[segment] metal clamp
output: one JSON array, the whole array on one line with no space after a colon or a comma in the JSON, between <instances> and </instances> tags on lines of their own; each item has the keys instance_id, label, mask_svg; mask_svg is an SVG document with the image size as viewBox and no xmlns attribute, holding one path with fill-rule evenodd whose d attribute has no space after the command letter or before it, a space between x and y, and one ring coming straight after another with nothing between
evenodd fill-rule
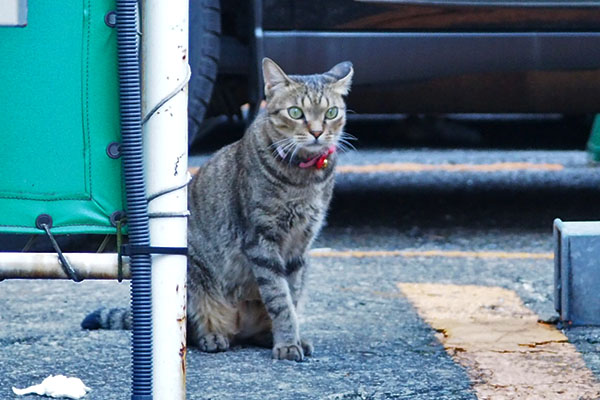
<instances>
[{"instance_id":1,"label":"metal clamp","mask_svg":"<svg viewBox=\"0 0 600 400\"><path fill-rule=\"evenodd\" d=\"M83 280L77 273L63 254L56 240L50 231L52 224L52 219L50 215L46 214L42 214L37 217L36 222L36 227L44 231L50 240L51 243L58 255L59 260L63 270L68 277L72 280L76 282L80 282Z\"/></svg>"},{"instance_id":2,"label":"metal clamp","mask_svg":"<svg viewBox=\"0 0 600 400\"><path fill-rule=\"evenodd\" d=\"M118 282L121 283L123 279L123 273L122 250L122 225L124 218L116 219L116 223L117 233L116 240L118 256L117 275Z\"/></svg>"},{"instance_id":3,"label":"metal clamp","mask_svg":"<svg viewBox=\"0 0 600 400\"><path fill-rule=\"evenodd\" d=\"M129 244L126 244L121 246L121 254L128 256L137 255L159 254L162 255L188 255L188 247L171 247L149 246L133 246Z\"/></svg>"}]
</instances>

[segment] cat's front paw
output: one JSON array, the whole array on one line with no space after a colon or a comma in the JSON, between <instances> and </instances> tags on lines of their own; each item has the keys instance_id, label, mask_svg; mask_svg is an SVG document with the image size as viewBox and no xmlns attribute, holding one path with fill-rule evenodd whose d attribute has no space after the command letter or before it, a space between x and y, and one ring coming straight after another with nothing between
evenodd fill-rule
<instances>
[{"instance_id":1,"label":"cat's front paw","mask_svg":"<svg viewBox=\"0 0 600 400\"><path fill-rule=\"evenodd\" d=\"M311 356L313 355L314 349L313 345L311 341L304 338L302 338L301 341L301 346L303 350L304 355L307 356Z\"/></svg>"},{"instance_id":2,"label":"cat's front paw","mask_svg":"<svg viewBox=\"0 0 600 400\"><path fill-rule=\"evenodd\" d=\"M274 359L283 360L288 360L300 362L304 359L304 353L301 345L297 344L283 343L277 343L273 348L272 353Z\"/></svg>"},{"instance_id":3,"label":"cat's front paw","mask_svg":"<svg viewBox=\"0 0 600 400\"><path fill-rule=\"evenodd\" d=\"M224 335L217 333L210 333L201 337L198 342L198 346L201 351L213 353L215 352L226 351L229 347L229 341Z\"/></svg>"}]
</instances>

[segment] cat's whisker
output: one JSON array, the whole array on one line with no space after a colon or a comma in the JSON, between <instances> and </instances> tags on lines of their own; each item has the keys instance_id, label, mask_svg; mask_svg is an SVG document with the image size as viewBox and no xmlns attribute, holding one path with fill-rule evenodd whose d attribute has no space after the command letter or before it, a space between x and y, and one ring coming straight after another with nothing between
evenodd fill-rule
<instances>
[{"instance_id":1,"label":"cat's whisker","mask_svg":"<svg viewBox=\"0 0 600 400\"><path fill-rule=\"evenodd\" d=\"M294 144L294 139L292 138L287 138L283 139L273 143L270 147L275 147L272 152L272 156L276 157L278 156L284 158L287 156L289 150ZM277 146L273 145L277 144Z\"/></svg>"},{"instance_id":2,"label":"cat's whisker","mask_svg":"<svg viewBox=\"0 0 600 400\"><path fill-rule=\"evenodd\" d=\"M341 150L342 153L347 153L352 151L356 151L357 150L353 147L350 147L346 145L344 145Z\"/></svg>"},{"instance_id":3,"label":"cat's whisker","mask_svg":"<svg viewBox=\"0 0 600 400\"><path fill-rule=\"evenodd\" d=\"M290 142L285 145L286 150L287 149L291 149L290 148L297 144L297 141L293 139L289 141Z\"/></svg>"},{"instance_id":4,"label":"cat's whisker","mask_svg":"<svg viewBox=\"0 0 600 400\"><path fill-rule=\"evenodd\" d=\"M342 131L340 135L340 137L348 140L358 141L358 138L351 134L347 132Z\"/></svg>"},{"instance_id":5,"label":"cat's whisker","mask_svg":"<svg viewBox=\"0 0 600 400\"><path fill-rule=\"evenodd\" d=\"M272 156L276 156L280 153L280 149L281 148L277 147L273 149L271 153Z\"/></svg>"},{"instance_id":6,"label":"cat's whisker","mask_svg":"<svg viewBox=\"0 0 600 400\"><path fill-rule=\"evenodd\" d=\"M355 149L351 148L348 146L344 144L345 145L340 146L340 152L343 153L347 153L351 151L355 151Z\"/></svg>"},{"instance_id":7,"label":"cat's whisker","mask_svg":"<svg viewBox=\"0 0 600 400\"><path fill-rule=\"evenodd\" d=\"M283 143L288 143L294 140L292 139L294 138L283 138L272 143L269 147L273 147L275 148L278 146L282 146L285 144Z\"/></svg>"},{"instance_id":8,"label":"cat's whisker","mask_svg":"<svg viewBox=\"0 0 600 400\"><path fill-rule=\"evenodd\" d=\"M354 147L353 143L351 143L351 139L347 139L347 138L342 136L338 138L339 141L347 144L353 147Z\"/></svg>"},{"instance_id":9,"label":"cat's whisker","mask_svg":"<svg viewBox=\"0 0 600 400\"><path fill-rule=\"evenodd\" d=\"M268 147L273 148L273 154L278 153L280 148L281 149L283 148L289 144L289 141L280 141L274 143L270 146Z\"/></svg>"},{"instance_id":10,"label":"cat's whisker","mask_svg":"<svg viewBox=\"0 0 600 400\"><path fill-rule=\"evenodd\" d=\"M341 154L346 153L350 150L349 149L347 146L339 144L337 148L339 153Z\"/></svg>"},{"instance_id":11,"label":"cat's whisker","mask_svg":"<svg viewBox=\"0 0 600 400\"><path fill-rule=\"evenodd\" d=\"M355 146L351 143L346 140L345 138L341 137L338 140L338 146L342 152L346 152L350 150L354 150L355 151L357 150Z\"/></svg>"},{"instance_id":12,"label":"cat's whisker","mask_svg":"<svg viewBox=\"0 0 600 400\"><path fill-rule=\"evenodd\" d=\"M338 141L336 143L336 147L339 148L346 148L348 147L346 143L345 142L338 139Z\"/></svg>"},{"instance_id":13,"label":"cat's whisker","mask_svg":"<svg viewBox=\"0 0 600 400\"><path fill-rule=\"evenodd\" d=\"M280 147L281 151L280 153L284 155L284 158L288 158L287 157L294 146L294 141L290 141L285 144L285 145Z\"/></svg>"},{"instance_id":14,"label":"cat's whisker","mask_svg":"<svg viewBox=\"0 0 600 400\"><path fill-rule=\"evenodd\" d=\"M296 143L294 143L294 147L293 151L289 160L289 164L291 167L292 160L293 160L296 153L300 148L301 147L300 144Z\"/></svg>"}]
</instances>

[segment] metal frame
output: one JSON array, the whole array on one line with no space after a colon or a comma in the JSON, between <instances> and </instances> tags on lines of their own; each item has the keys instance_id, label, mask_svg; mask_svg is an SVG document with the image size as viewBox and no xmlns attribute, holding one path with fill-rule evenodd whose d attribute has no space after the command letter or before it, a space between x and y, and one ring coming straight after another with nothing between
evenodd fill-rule
<instances>
[{"instance_id":1,"label":"metal frame","mask_svg":"<svg viewBox=\"0 0 600 400\"><path fill-rule=\"evenodd\" d=\"M32 253L10 252L0 252L0 280L7 279L69 279L56 253ZM105 253L63 253L64 257L75 267L79 277L83 279L118 279L118 255ZM123 258L122 271L123 278L130 280L129 257Z\"/></svg>"},{"instance_id":2,"label":"metal frame","mask_svg":"<svg viewBox=\"0 0 600 400\"><path fill-rule=\"evenodd\" d=\"M600 1L596 0L575 0L571 1L533 0L526 0L520 1L516 0L356 0L362 2L393 3L411 5L433 5L456 6L509 7L590 7L596 7L600 6Z\"/></svg>"},{"instance_id":3,"label":"metal frame","mask_svg":"<svg viewBox=\"0 0 600 400\"><path fill-rule=\"evenodd\" d=\"M554 225L554 305L564 327L577 326L600 326L600 298L597 293L600 282L600 260L597 255L600 250L600 222L596 221L572 222L566 222L556 219Z\"/></svg>"},{"instance_id":4,"label":"metal frame","mask_svg":"<svg viewBox=\"0 0 600 400\"><path fill-rule=\"evenodd\" d=\"M187 86L178 91L173 92L189 79L188 50L188 1L167 2L162 0L144 0L142 11L142 111L145 116L168 97L174 96L157 110L143 127L146 191L153 198L148 205L149 215L162 213L171 217L150 218L150 230L151 246L175 247L182 248L187 246L187 151L188 147L187 130ZM185 399L186 320L187 258L181 255L163 255L153 255L152 266L152 283L153 357L153 394L155 399L176 400ZM169 188L180 188L172 192ZM152 195L162 193L158 198Z\"/></svg>"},{"instance_id":5,"label":"metal frame","mask_svg":"<svg viewBox=\"0 0 600 400\"><path fill-rule=\"evenodd\" d=\"M500 71L557 70L576 68L587 69L600 69L600 54L596 51L600 46L600 32L528 32L506 33L469 33L367 32L261 31L264 55L275 58L284 69L289 68L300 74L328 68L341 60L352 59L356 72L353 84L379 84L425 80L433 76L450 76L458 74ZM373 55L387 54L386 60L393 58L394 62L373 63ZM301 57L309 52L302 49L310 49L311 63L306 63ZM391 58L388 53L396 53Z\"/></svg>"}]
</instances>

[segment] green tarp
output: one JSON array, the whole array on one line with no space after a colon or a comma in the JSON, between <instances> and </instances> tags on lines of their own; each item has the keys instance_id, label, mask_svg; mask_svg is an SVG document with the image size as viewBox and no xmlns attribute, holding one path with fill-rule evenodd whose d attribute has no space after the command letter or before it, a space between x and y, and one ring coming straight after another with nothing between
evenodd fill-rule
<instances>
[{"instance_id":1,"label":"green tarp","mask_svg":"<svg viewBox=\"0 0 600 400\"><path fill-rule=\"evenodd\" d=\"M121 160L108 157L107 148L111 142L120 142L116 29L105 24L105 15L115 7L114 0L35 0L30 2L26 27L0 27L0 232L13 233L43 233L34 226L37 215L48 214L53 218L53 233L113 233L115 229L110 222L110 214L124 209L121 173Z\"/></svg>"}]
</instances>

